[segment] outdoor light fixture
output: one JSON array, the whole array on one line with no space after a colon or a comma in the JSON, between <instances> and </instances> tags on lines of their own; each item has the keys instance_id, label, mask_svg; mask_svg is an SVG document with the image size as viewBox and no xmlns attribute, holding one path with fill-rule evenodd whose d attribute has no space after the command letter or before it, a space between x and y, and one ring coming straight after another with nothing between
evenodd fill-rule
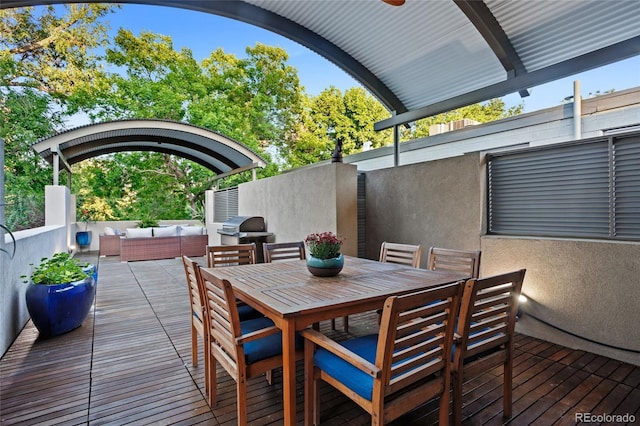
<instances>
[{"instance_id":1,"label":"outdoor light fixture","mask_svg":"<svg viewBox=\"0 0 640 426\"><path fill-rule=\"evenodd\" d=\"M518 306L516 314L516 320L522 317L523 313L522 308L522 306L524 303L525 305L528 300L527 296L523 294L520 294L518 297Z\"/></svg>"}]
</instances>

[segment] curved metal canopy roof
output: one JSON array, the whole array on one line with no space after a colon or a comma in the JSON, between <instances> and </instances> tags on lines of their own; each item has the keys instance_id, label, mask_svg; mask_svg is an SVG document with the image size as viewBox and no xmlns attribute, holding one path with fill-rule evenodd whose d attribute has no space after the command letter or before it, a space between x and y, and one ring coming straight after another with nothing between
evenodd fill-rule
<instances>
[{"instance_id":1,"label":"curved metal canopy roof","mask_svg":"<svg viewBox=\"0 0 640 426\"><path fill-rule=\"evenodd\" d=\"M221 15L265 28L298 42L332 61L364 85L395 115L377 124L379 130L463 106L517 92L525 97L528 88L640 54L640 2L636 0L577 0L573 1L483 0L408 0L398 8L379 0L238 0L234 1L172 0L125 0L121 2L173 6ZM61 2L55 0L1 0L1 8ZM87 0L72 0L68 2L87 2Z\"/></svg>"},{"instance_id":2,"label":"curved metal canopy roof","mask_svg":"<svg viewBox=\"0 0 640 426\"><path fill-rule=\"evenodd\" d=\"M37 142L33 147L42 157L53 163L56 154L69 166L86 159L109 153L127 151L150 151L174 154L198 163L220 175L232 174L257 167L266 167L265 160L240 143L225 136L207 129L183 123L163 120L120 120L84 126L60 133Z\"/></svg>"}]
</instances>

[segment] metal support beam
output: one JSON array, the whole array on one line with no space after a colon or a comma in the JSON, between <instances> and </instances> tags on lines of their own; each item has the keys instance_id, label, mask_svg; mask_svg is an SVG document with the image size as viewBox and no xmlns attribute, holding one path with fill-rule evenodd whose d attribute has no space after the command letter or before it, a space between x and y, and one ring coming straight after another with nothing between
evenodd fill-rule
<instances>
[{"instance_id":1,"label":"metal support beam","mask_svg":"<svg viewBox=\"0 0 640 426\"><path fill-rule=\"evenodd\" d=\"M68 176L67 180L69 189L71 186L71 167L64 156L60 151L58 145L52 149L53 161L52 160L53 170L53 185L58 185L59 183L60 163L63 163L64 169L68 172Z\"/></svg>"},{"instance_id":2,"label":"metal support beam","mask_svg":"<svg viewBox=\"0 0 640 426\"><path fill-rule=\"evenodd\" d=\"M394 125L394 167L395 167L399 166L400 162L399 157L399 152L400 134L401 130L400 126L396 125L395 127Z\"/></svg>"},{"instance_id":3,"label":"metal support beam","mask_svg":"<svg viewBox=\"0 0 640 426\"><path fill-rule=\"evenodd\" d=\"M374 124L374 130L379 131L427 117L476 103L504 96L511 93L569 76L640 54L640 35L616 44L543 68L479 89L456 96L449 99L390 117Z\"/></svg>"},{"instance_id":4,"label":"metal support beam","mask_svg":"<svg viewBox=\"0 0 640 426\"><path fill-rule=\"evenodd\" d=\"M454 0L454 2L468 18L485 40L511 78L527 72L517 52L511 43L508 37L487 5L482 1Z\"/></svg>"}]
</instances>

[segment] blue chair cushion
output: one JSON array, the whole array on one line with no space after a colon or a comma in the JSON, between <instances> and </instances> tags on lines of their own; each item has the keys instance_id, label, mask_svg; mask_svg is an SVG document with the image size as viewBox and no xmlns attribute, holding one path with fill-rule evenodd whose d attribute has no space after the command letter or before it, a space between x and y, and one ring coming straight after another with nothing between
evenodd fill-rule
<instances>
[{"instance_id":1,"label":"blue chair cushion","mask_svg":"<svg viewBox=\"0 0 640 426\"><path fill-rule=\"evenodd\" d=\"M240 322L252 319L264 317L264 315L249 305L243 304L237 306Z\"/></svg>"},{"instance_id":2,"label":"blue chair cushion","mask_svg":"<svg viewBox=\"0 0 640 426\"><path fill-rule=\"evenodd\" d=\"M238 311L240 322L244 321L257 318L264 317L264 315L249 305L244 304L239 306L238 307ZM202 319L197 311L193 311L193 315L202 323Z\"/></svg>"},{"instance_id":3,"label":"blue chair cushion","mask_svg":"<svg viewBox=\"0 0 640 426\"><path fill-rule=\"evenodd\" d=\"M282 336L280 332L259 339L245 343L244 347L246 364L249 364L278 355L282 353ZM242 334L245 334L265 328L269 327L274 325L273 321L263 316L263 317L240 322ZM302 349L304 345L304 339L296 333L295 343L296 349Z\"/></svg>"},{"instance_id":4,"label":"blue chair cushion","mask_svg":"<svg viewBox=\"0 0 640 426\"><path fill-rule=\"evenodd\" d=\"M498 350L500 348L491 348L481 353L475 355L471 357L466 357L463 362L471 362L488 355ZM455 359L455 353L457 344L454 342L452 346L451 359L453 362ZM488 328L483 329L470 334L470 338L478 334L483 331L488 330ZM489 339L490 338L486 338L478 341L477 344Z\"/></svg>"},{"instance_id":5,"label":"blue chair cushion","mask_svg":"<svg viewBox=\"0 0 640 426\"><path fill-rule=\"evenodd\" d=\"M327 373L341 382L350 389L368 400L372 399L373 378L359 369L326 350L322 348L318 348L314 355L314 364ZM372 363L375 363L378 338L378 334L372 334L341 342L339 343L352 352Z\"/></svg>"}]
</instances>

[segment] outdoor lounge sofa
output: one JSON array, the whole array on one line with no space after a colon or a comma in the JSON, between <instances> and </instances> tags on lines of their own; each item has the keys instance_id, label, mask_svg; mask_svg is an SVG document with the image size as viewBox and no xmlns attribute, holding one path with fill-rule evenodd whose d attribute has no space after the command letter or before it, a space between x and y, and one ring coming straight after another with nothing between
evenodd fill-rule
<instances>
[{"instance_id":1,"label":"outdoor lounge sofa","mask_svg":"<svg viewBox=\"0 0 640 426\"><path fill-rule=\"evenodd\" d=\"M128 228L126 236L113 235L100 235L100 255L119 255L121 261L130 261L153 260L180 257L184 255L193 257L204 256L208 242L208 237L204 232L203 228L194 226L182 227L174 225L169 227L147 228Z\"/></svg>"}]
</instances>

